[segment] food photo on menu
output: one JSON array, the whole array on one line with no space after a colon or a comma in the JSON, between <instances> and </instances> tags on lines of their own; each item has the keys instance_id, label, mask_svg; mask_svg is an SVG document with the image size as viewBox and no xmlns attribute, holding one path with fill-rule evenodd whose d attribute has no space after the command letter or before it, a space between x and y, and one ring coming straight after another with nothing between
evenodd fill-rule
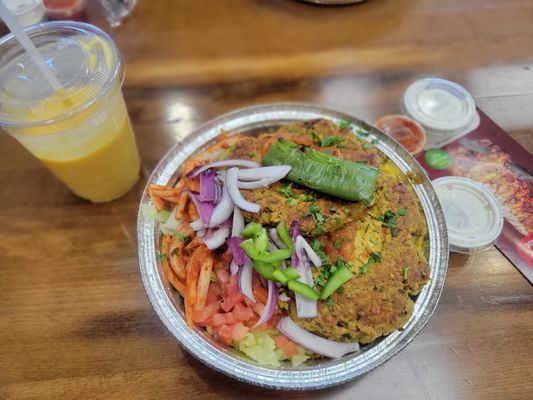
<instances>
[{"instance_id":1,"label":"food photo on menu","mask_svg":"<svg viewBox=\"0 0 533 400\"><path fill-rule=\"evenodd\" d=\"M212 2L156 0L0 0L0 164L4 199L0 221L0 271L0 399L271 398L286 394L296 398L525 399L533 392L531 366L533 255L533 166L530 105L533 100L532 58L510 45L497 54L486 35L497 14L524 22L518 26L507 19L501 28L522 45L533 40L533 6L518 1L506 3L362 0L293 0ZM474 22L484 33L476 44L468 41Z\"/></svg>"}]
</instances>

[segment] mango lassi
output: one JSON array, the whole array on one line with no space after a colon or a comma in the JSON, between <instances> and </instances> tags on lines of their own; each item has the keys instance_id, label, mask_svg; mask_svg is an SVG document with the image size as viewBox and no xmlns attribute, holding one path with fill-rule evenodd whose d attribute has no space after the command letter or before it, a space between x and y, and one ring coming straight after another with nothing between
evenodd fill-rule
<instances>
[{"instance_id":1,"label":"mango lassi","mask_svg":"<svg viewBox=\"0 0 533 400\"><path fill-rule=\"evenodd\" d=\"M140 161L134 136L121 91L123 73L119 53L110 38L96 27L81 23L63 21L44 24L29 30L30 37L33 29L37 44L41 43L39 51L54 70L64 89L60 94L53 91L23 52L16 54L11 43L12 58L0 66L0 124L45 165L78 196L93 202L109 201L125 194L138 180L140 169ZM7 47L8 38L0 41L0 49Z\"/></svg>"}]
</instances>

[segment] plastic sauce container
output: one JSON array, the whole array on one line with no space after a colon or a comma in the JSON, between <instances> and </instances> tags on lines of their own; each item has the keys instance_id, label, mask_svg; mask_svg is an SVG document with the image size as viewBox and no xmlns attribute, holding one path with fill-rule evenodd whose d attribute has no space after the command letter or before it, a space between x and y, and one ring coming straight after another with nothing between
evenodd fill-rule
<instances>
[{"instance_id":1,"label":"plastic sauce container","mask_svg":"<svg viewBox=\"0 0 533 400\"><path fill-rule=\"evenodd\" d=\"M86 0L42 0L47 14L50 19L59 20L76 20L81 21L85 19L85 12Z\"/></svg>"},{"instance_id":2,"label":"plastic sauce container","mask_svg":"<svg viewBox=\"0 0 533 400\"><path fill-rule=\"evenodd\" d=\"M459 253L474 253L486 250L494 244L503 229L504 217L497 199L489 190L482 185L472 180L466 178L450 176L437 179L432 182L442 207L447 226L450 250Z\"/></svg>"},{"instance_id":3,"label":"plastic sauce container","mask_svg":"<svg viewBox=\"0 0 533 400\"><path fill-rule=\"evenodd\" d=\"M42 0L2 0L6 6L11 12L19 24L24 27L35 24L41 22L45 19L45 11Z\"/></svg>"},{"instance_id":4,"label":"plastic sauce container","mask_svg":"<svg viewBox=\"0 0 533 400\"><path fill-rule=\"evenodd\" d=\"M0 42L0 127L13 136L44 164L78 196L93 202L101 202L118 198L131 189L138 179L140 170L140 161L134 136L121 90L124 75L120 53L108 35L92 25L69 21L43 23L29 27L26 31L56 75L64 88L64 93L59 94L54 91L12 35L5 36Z\"/></svg>"},{"instance_id":5,"label":"plastic sauce container","mask_svg":"<svg viewBox=\"0 0 533 400\"><path fill-rule=\"evenodd\" d=\"M428 134L440 136L446 136L454 134L457 131L464 130L473 120L476 114L475 103L471 95L461 86L456 83L447 80L436 78L426 78L413 82L404 93L403 104L406 113L425 127Z\"/></svg>"},{"instance_id":6,"label":"plastic sauce container","mask_svg":"<svg viewBox=\"0 0 533 400\"><path fill-rule=\"evenodd\" d=\"M411 118L401 115L389 115L379 118L376 123L376 127L382 130L389 136L393 138L397 141L412 154L415 155L424 149L426 141L426 134L422 126Z\"/></svg>"}]
</instances>

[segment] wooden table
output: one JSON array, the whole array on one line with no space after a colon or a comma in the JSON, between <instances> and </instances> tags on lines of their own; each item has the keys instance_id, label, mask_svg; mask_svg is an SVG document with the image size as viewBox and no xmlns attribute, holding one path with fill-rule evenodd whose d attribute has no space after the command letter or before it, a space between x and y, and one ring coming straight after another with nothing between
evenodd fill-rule
<instances>
[{"instance_id":1,"label":"wooden table","mask_svg":"<svg viewBox=\"0 0 533 400\"><path fill-rule=\"evenodd\" d=\"M150 171L167 150L203 122L219 114L242 106L275 101L302 101L329 106L371 121L382 115L399 111L401 95L410 81L428 75L442 76L460 82L474 95L479 106L526 147L533 149L533 3L529 0L371 0L356 6L326 8L288 0L227 0L214 2L147 0L116 30L101 24L116 40L126 59L125 94L144 164L142 179L128 195L109 204L92 205L75 197L8 135L0 135L0 399L173 399L266 398L404 399L524 399L533 397L533 288L495 248L475 256L451 255L447 283L435 314L426 327L407 348L391 360L357 381L329 390L307 393L281 393L241 384L209 369L184 352L158 319L145 294L138 271L135 226L139 198ZM91 13L91 19L100 25L101 19Z\"/></svg>"}]
</instances>

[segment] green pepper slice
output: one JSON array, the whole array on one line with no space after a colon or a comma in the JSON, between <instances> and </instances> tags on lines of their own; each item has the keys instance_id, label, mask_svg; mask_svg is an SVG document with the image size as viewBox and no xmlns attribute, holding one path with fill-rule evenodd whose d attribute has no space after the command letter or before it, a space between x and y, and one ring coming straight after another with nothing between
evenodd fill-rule
<instances>
[{"instance_id":1,"label":"green pepper slice","mask_svg":"<svg viewBox=\"0 0 533 400\"><path fill-rule=\"evenodd\" d=\"M287 276L288 280L295 280L299 278L300 276L299 272L293 267L291 266L284 270L285 275Z\"/></svg>"},{"instance_id":2,"label":"green pepper slice","mask_svg":"<svg viewBox=\"0 0 533 400\"><path fill-rule=\"evenodd\" d=\"M353 276L352 272L348 271L350 270L344 266L342 266L337 268L337 269L331 276L322 290L320 294L320 299L325 300L335 291L345 283L350 280Z\"/></svg>"},{"instance_id":3,"label":"green pepper slice","mask_svg":"<svg viewBox=\"0 0 533 400\"><path fill-rule=\"evenodd\" d=\"M309 286L305 284L298 281L293 280L288 282L288 286L290 290L294 291L296 293L311 299L314 300L318 300L320 296L318 292Z\"/></svg>"}]
</instances>

